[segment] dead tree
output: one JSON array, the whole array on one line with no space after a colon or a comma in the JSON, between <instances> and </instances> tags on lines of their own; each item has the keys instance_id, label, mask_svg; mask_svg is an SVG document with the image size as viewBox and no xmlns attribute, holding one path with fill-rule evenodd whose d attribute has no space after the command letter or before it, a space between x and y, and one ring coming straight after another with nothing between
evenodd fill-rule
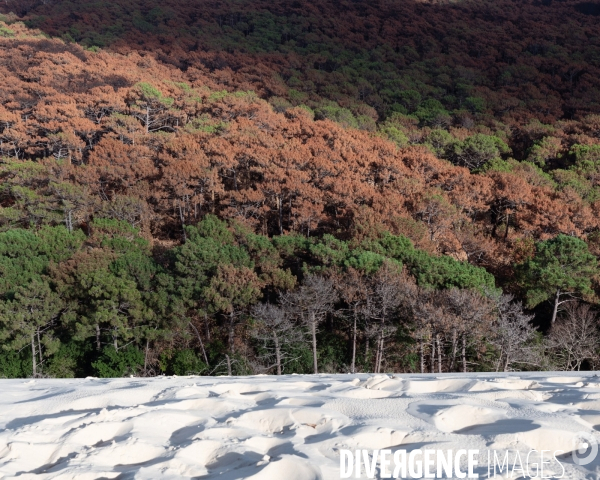
<instances>
[{"instance_id":1,"label":"dead tree","mask_svg":"<svg viewBox=\"0 0 600 480\"><path fill-rule=\"evenodd\" d=\"M372 296L371 286L366 277L357 270L350 268L346 274L340 277L336 283L336 287L342 300L344 301L348 308L344 313L350 320L352 332L351 337L352 346L350 372L355 374L356 370L357 339L358 337L358 327L360 319L366 316L369 316L368 312L370 303L369 300Z\"/></svg>"},{"instance_id":2,"label":"dead tree","mask_svg":"<svg viewBox=\"0 0 600 480\"><path fill-rule=\"evenodd\" d=\"M598 328L597 315L588 304L577 304L573 303L567 305L563 314L553 326L548 339L548 345L558 363L557 367L562 370L580 370L585 361L592 367L599 361L598 352L600 345L600 332Z\"/></svg>"},{"instance_id":3,"label":"dead tree","mask_svg":"<svg viewBox=\"0 0 600 480\"><path fill-rule=\"evenodd\" d=\"M252 316L256 319L256 323L254 327L251 331L251 336L255 339L261 342L266 353L261 360L267 361L267 369L276 368L277 375L282 375L285 360L289 357L289 349L303 340L304 336L301 330L290 318L285 310L271 304L259 304L254 306L251 312Z\"/></svg>"},{"instance_id":4,"label":"dead tree","mask_svg":"<svg viewBox=\"0 0 600 480\"><path fill-rule=\"evenodd\" d=\"M436 363L439 371L441 371L441 362L436 361L436 340L439 340L439 333L437 330L437 319L444 315L441 309L434 300L434 291L419 289L417 298L411 308L411 315L414 326L413 336L419 345L420 363L421 373L425 373L426 367L426 362L425 358L429 352L429 369L431 373L435 373L436 369Z\"/></svg>"},{"instance_id":5,"label":"dead tree","mask_svg":"<svg viewBox=\"0 0 600 480\"><path fill-rule=\"evenodd\" d=\"M447 303L447 307L454 319L452 329L453 347L451 365L454 366L456 355L456 351L459 347L463 373L468 371L467 352L469 346L480 347L485 339L491 335L492 327L492 322L494 318L494 304L487 296L477 290L471 290L454 288L446 291L444 297Z\"/></svg>"},{"instance_id":6,"label":"dead tree","mask_svg":"<svg viewBox=\"0 0 600 480\"><path fill-rule=\"evenodd\" d=\"M527 346L535 336L536 330L530 322L533 318L533 315L526 315L520 302L513 302L513 296L504 294L499 295L495 298L496 310L496 318L493 325L493 334L491 337L491 343L495 346L498 351L498 358L496 364L496 371L502 370L506 372L513 370L513 365L520 364L531 364L536 362L534 352Z\"/></svg>"},{"instance_id":7,"label":"dead tree","mask_svg":"<svg viewBox=\"0 0 600 480\"><path fill-rule=\"evenodd\" d=\"M297 317L301 323L307 328L311 336L312 344L314 373L318 374L317 345L317 339L318 327L325 319L327 315L332 309L337 297L333 282L331 280L318 275L308 274L301 286L293 291L285 293L281 297L281 304L288 313Z\"/></svg>"},{"instance_id":8,"label":"dead tree","mask_svg":"<svg viewBox=\"0 0 600 480\"><path fill-rule=\"evenodd\" d=\"M390 262L385 262L372 279L372 298L368 305L368 311L372 321L378 323L378 334L376 340L376 353L374 367L375 373L380 373L383 365L385 349L385 340L397 331L398 323L392 320L397 319L402 307L410 303L415 296L416 286L411 278L395 264Z\"/></svg>"}]
</instances>

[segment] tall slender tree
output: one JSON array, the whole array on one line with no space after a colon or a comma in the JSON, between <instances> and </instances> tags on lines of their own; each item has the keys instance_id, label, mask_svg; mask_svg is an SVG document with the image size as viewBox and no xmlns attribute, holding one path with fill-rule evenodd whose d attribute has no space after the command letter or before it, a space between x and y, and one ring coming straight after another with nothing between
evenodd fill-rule
<instances>
[{"instance_id":1,"label":"tall slender tree","mask_svg":"<svg viewBox=\"0 0 600 480\"><path fill-rule=\"evenodd\" d=\"M316 274L308 274L298 289L286 293L281 296L281 304L289 313L295 315L308 330L310 334L312 347L313 359L313 370L316 375L318 372L318 363L317 334L319 329L319 325L324 321L337 299L337 295L332 280Z\"/></svg>"}]
</instances>

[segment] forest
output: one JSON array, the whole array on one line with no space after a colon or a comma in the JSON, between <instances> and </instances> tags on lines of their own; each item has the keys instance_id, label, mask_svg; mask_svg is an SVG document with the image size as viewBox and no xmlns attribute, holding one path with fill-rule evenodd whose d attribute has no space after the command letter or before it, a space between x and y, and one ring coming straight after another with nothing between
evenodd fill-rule
<instances>
[{"instance_id":1,"label":"forest","mask_svg":"<svg viewBox=\"0 0 600 480\"><path fill-rule=\"evenodd\" d=\"M0 378L387 372L441 372L596 369L600 363L599 282L600 226L600 36L594 4L569 0L517 0L323 1L118 1L6 0L0 8Z\"/></svg>"}]
</instances>

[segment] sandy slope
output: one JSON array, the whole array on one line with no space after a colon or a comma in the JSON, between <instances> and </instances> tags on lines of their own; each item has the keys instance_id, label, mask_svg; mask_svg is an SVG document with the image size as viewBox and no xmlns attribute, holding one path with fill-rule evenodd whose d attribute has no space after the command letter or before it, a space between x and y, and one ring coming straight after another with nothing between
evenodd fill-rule
<instances>
[{"instance_id":1,"label":"sandy slope","mask_svg":"<svg viewBox=\"0 0 600 480\"><path fill-rule=\"evenodd\" d=\"M544 449L573 451L575 432L589 432L600 437L600 378L592 374L542 374L524 375L460 375L430 376L350 375L227 377L163 377L151 379L0 380L0 478L59 478L63 479L136 478L142 479L201 478L272 480L339 479L339 449L451 448L540 450ZM600 479L600 459L584 467L574 465L569 455L564 459L567 479ZM486 469L480 469L482 479L487 477Z\"/></svg>"}]
</instances>

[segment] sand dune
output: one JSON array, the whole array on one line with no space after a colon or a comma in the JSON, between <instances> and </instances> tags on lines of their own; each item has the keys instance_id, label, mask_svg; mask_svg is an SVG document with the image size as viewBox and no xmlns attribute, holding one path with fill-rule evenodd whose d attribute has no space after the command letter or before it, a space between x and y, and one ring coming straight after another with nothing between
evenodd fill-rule
<instances>
[{"instance_id":1,"label":"sand dune","mask_svg":"<svg viewBox=\"0 0 600 480\"><path fill-rule=\"evenodd\" d=\"M413 449L418 448L471 449L564 450L565 479L600 479L600 459L585 466L575 465L570 455L581 431L600 439L600 379L594 375L552 373L509 375L349 375L226 377L163 377L150 379L0 380L0 478L79 479L123 478L150 479L202 478L270 480L338 479L340 449ZM482 466L479 478L488 478Z\"/></svg>"}]
</instances>

